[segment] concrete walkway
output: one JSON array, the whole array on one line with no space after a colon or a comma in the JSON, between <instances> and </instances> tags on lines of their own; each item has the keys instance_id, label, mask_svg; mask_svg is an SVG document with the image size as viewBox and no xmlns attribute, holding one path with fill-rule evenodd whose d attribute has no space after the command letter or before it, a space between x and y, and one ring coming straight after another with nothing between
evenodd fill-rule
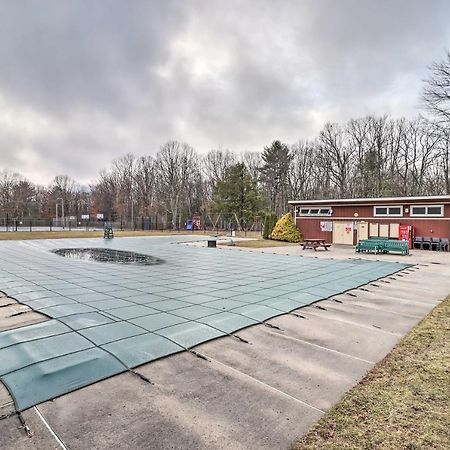
<instances>
[{"instance_id":1,"label":"concrete walkway","mask_svg":"<svg viewBox=\"0 0 450 450\"><path fill-rule=\"evenodd\" d=\"M395 346L398 341L450 292L450 255L431 252L414 252L407 262L420 264L395 275L269 321L271 326L258 325L238 332L240 338L226 337L196 347L197 355L185 352L142 366L133 372L116 376L33 408L22 414L31 436L30 438L15 414L9 394L0 385L0 449L46 449L59 448L80 449L127 448L171 449L286 449L317 420ZM303 254L307 257L325 257L346 258L356 256L350 249L334 248L330 252L302 253L297 247L273 248L276 253ZM15 316L11 327L17 326L17 318L26 318L27 314ZM404 257L386 256L393 260L405 261ZM240 251L230 248L222 251ZM383 259L377 255L370 259Z\"/></svg>"}]
</instances>

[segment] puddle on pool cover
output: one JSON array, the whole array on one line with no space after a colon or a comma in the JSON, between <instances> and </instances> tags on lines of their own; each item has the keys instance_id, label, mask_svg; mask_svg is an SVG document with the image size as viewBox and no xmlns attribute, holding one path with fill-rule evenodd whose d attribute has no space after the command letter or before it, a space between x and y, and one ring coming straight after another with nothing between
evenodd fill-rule
<instances>
[{"instance_id":1,"label":"puddle on pool cover","mask_svg":"<svg viewBox=\"0 0 450 450\"><path fill-rule=\"evenodd\" d=\"M163 264L163 260L150 255L141 254L135 252L118 250L105 248L65 248L61 249L51 250L58 255L73 259L86 261L109 262L127 264L152 265Z\"/></svg>"}]
</instances>

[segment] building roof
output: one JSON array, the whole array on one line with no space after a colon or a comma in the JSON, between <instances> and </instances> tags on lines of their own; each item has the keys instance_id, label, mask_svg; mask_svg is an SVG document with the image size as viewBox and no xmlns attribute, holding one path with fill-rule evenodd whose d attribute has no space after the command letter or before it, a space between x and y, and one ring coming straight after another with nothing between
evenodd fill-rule
<instances>
[{"instance_id":1,"label":"building roof","mask_svg":"<svg viewBox=\"0 0 450 450\"><path fill-rule=\"evenodd\" d=\"M450 203L450 195L441 195L437 196L426 196L404 197L388 197L366 198L329 199L319 199L321 200L314 199L310 200L306 199L302 200L292 200L287 203L293 205L319 205L360 204L389 203L407 203L411 202L418 203L422 202L425 203L434 203L438 202L445 203Z\"/></svg>"}]
</instances>

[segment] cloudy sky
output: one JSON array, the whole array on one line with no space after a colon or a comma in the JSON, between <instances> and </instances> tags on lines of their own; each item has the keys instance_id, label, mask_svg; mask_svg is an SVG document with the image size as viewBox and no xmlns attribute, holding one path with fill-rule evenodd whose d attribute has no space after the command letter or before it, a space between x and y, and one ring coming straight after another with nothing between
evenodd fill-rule
<instances>
[{"instance_id":1,"label":"cloudy sky","mask_svg":"<svg viewBox=\"0 0 450 450\"><path fill-rule=\"evenodd\" d=\"M160 145L170 139L186 141L201 153L220 147L237 151L260 150L274 139L292 143L299 139L315 137L326 121L344 121L369 114L414 117L420 112L419 98L423 79L427 76L427 66L443 57L450 44L450 2L446 0L302 0L192 1L96 0L0 0L0 170L6 168L19 172L35 182L46 184L57 174L67 174L83 183L95 180L99 169L108 167L111 160L128 152L139 154L156 154Z\"/></svg>"}]
</instances>

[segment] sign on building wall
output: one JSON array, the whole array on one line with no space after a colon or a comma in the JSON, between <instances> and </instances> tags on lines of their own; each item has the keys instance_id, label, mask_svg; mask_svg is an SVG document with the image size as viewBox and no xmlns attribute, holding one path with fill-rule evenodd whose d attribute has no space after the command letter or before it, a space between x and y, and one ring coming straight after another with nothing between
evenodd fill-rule
<instances>
[{"instance_id":1,"label":"sign on building wall","mask_svg":"<svg viewBox=\"0 0 450 450\"><path fill-rule=\"evenodd\" d=\"M99 220L103 220L104 216L103 213L97 213L96 217L98 221Z\"/></svg>"},{"instance_id":2,"label":"sign on building wall","mask_svg":"<svg viewBox=\"0 0 450 450\"><path fill-rule=\"evenodd\" d=\"M326 232L332 232L333 230L333 223L331 222L321 221L320 224L320 230Z\"/></svg>"}]
</instances>

